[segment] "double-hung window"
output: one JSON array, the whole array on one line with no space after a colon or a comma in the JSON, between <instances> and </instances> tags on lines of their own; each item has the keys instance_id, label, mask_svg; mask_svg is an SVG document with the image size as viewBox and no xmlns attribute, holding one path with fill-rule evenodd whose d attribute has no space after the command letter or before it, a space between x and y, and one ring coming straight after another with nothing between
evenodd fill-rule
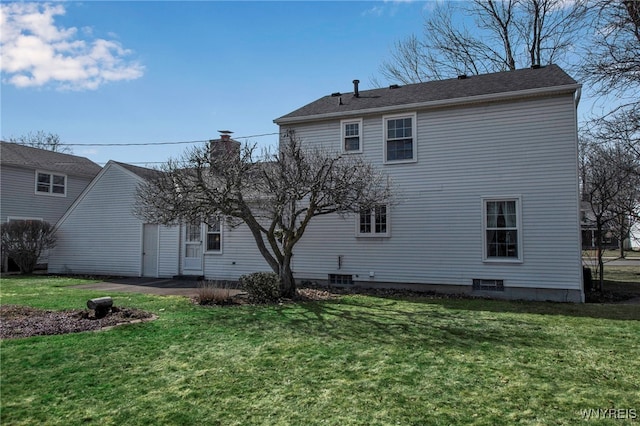
<instances>
[{"instance_id":1,"label":"double-hung window","mask_svg":"<svg viewBox=\"0 0 640 426\"><path fill-rule=\"evenodd\" d=\"M221 252L222 248L222 232L221 221L219 217L215 217L210 219L206 225L207 229L206 234L206 252Z\"/></svg>"},{"instance_id":2,"label":"double-hung window","mask_svg":"<svg viewBox=\"0 0 640 426\"><path fill-rule=\"evenodd\" d=\"M411 114L387 116L383 117L384 125L384 155L385 163L404 162L412 162L417 160L416 143L416 113Z\"/></svg>"},{"instance_id":3,"label":"double-hung window","mask_svg":"<svg viewBox=\"0 0 640 426\"><path fill-rule=\"evenodd\" d=\"M66 182L67 180L66 175L40 171L36 171L36 183L35 188L36 194L40 194L60 196L66 196Z\"/></svg>"},{"instance_id":4,"label":"double-hung window","mask_svg":"<svg viewBox=\"0 0 640 426\"><path fill-rule=\"evenodd\" d=\"M522 242L521 227L520 198L515 198L493 199L483 199L484 221L484 258L488 261L522 261Z\"/></svg>"},{"instance_id":5,"label":"double-hung window","mask_svg":"<svg viewBox=\"0 0 640 426\"><path fill-rule=\"evenodd\" d=\"M388 205L378 205L371 209L361 211L358 216L357 231L357 236L362 237L389 237L389 222Z\"/></svg>"},{"instance_id":6,"label":"double-hung window","mask_svg":"<svg viewBox=\"0 0 640 426\"><path fill-rule=\"evenodd\" d=\"M342 148L343 152L347 153L362 152L362 119L355 119L351 120L341 120L341 132Z\"/></svg>"}]
</instances>

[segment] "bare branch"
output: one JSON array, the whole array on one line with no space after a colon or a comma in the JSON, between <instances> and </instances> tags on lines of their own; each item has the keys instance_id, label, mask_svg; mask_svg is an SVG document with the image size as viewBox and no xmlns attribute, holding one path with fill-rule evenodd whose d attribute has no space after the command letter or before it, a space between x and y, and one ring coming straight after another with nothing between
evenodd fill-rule
<instances>
[{"instance_id":1,"label":"bare branch","mask_svg":"<svg viewBox=\"0 0 640 426\"><path fill-rule=\"evenodd\" d=\"M295 248L313 217L334 213L345 214L392 201L390 182L370 164L355 156L344 157L321 149L304 149L293 132L283 135L279 151L264 151L258 161L254 160L255 146L245 145L238 153L234 151L224 153L205 146L188 150L181 160L167 162L158 176L139 188L136 215L151 223L172 224L205 220L209 217L223 215L248 227L260 252L272 269L281 276L287 294L295 289L290 263Z\"/></svg>"}]
</instances>

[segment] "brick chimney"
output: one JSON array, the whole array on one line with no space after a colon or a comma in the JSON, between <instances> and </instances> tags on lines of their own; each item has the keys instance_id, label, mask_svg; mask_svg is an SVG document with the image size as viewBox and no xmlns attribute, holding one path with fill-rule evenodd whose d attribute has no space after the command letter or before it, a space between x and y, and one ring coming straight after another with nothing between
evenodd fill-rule
<instances>
[{"instance_id":1,"label":"brick chimney","mask_svg":"<svg viewBox=\"0 0 640 426\"><path fill-rule=\"evenodd\" d=\"M219 130L220 135L219 139L209 140L210 150L210 154L212 157L216 156L233 154L239 156L240 152L241 143L231 138L232 131L226 130Z\"/></svg>"}]
</instances>

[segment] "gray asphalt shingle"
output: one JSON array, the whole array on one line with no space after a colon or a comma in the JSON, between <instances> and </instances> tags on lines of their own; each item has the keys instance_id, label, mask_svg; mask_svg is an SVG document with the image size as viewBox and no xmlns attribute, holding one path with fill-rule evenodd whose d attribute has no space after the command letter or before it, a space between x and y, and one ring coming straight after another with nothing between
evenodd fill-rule
<instances>
[{"instance_id":1,"label":"gray asphalt shingle","mask_svg":"<svg viewBox=\"0 0 640 426\"><path fill-rule=\"evenodd\" d=\"M406 85L395 88L385 88L359 91L360 97L355 97L353 92L343 93L339 95L327 95L275 120L276 123L284 119L300 118L335 113L345 113L434 101L450 100L477 96L570 85L576 85L577 82L556 65L549 65L535 69L525 69L488 74L469 76L463 79L457 78Z\"/></svg>"},{"instance_id":2,"label":"gray asphalt shingle","mask_svg":"<svg viewBox=\"0 0 640 426\"><path fill-rule=\"evenodd\" d=\"M34 169L40 169L52 172L58 172L75 176L92 178L100 172L101 166L86 158L69 154L61 153L8 142L0 141L0 163L3 165Z\"/></svg>"}]
</instances>

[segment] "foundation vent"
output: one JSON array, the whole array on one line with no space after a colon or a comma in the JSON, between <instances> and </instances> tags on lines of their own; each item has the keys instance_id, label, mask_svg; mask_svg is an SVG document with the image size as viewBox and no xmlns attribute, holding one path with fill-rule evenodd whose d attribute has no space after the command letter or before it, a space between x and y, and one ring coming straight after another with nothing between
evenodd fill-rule
<instances>
[{"instance_id":1,"label":"foundation vent","mask_svg":"<svg viewBox=\"0 0 640 426\"><path fill-rule=\"evenodd\" d=\"M344 285L351 285L354 283L353 280L353 276L348 274L329 274L328 276L328 280L329 284Z\"/></svg>"},{"instance_id":2,"label":"foundation vent","mask_svg":"<svg viewBox=\"0 0 640 426\"><path fill-rule=\"evenodd\" d=\"M473 279L473 291L504 291L504 284L503 280L493 279Z\"/></svg>"}]
</instances>

